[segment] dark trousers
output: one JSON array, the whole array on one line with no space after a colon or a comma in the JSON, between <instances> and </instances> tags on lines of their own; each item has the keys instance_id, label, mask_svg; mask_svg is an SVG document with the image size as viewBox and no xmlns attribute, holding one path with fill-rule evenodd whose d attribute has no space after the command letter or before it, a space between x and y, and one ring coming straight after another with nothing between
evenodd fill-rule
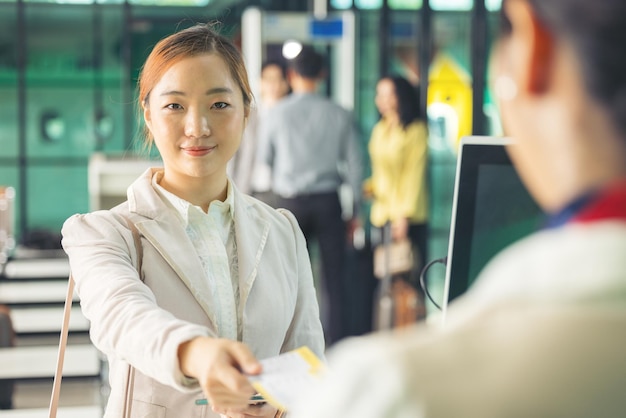
<instances>
[{"instance_id":1,"label":"dark trousers","mask_svg":"<svg viewBox=\"0 0 626 418\"><path fill-rule=\"evenodd\" d=\"M330 193L317 193L297 196L292 198L278 197L276 206L287 209L294 214L305 236L309 250L312 243L316 240L319 247L321 262L321 273L325 298L327 305L327 320L324 326L328 346L345 336L345 317L344 308L346 289L345 276L346 240L346 224L342 218L342 211L338 195L335 191Z\"/></svg>"},{"instance_id":2,"label":"dark trousers","mask_svg":"<svg viewBox=\"0 0 626 418\"><path fill-rule=\"evenodd\" d=\"M15 336L9 311L5 306L0 305L0 347L9 347L14 345L14 340ZM13 405L14 380L0 380L0 410L7 409L12 409Z\"/></svg>"}]
</instances>

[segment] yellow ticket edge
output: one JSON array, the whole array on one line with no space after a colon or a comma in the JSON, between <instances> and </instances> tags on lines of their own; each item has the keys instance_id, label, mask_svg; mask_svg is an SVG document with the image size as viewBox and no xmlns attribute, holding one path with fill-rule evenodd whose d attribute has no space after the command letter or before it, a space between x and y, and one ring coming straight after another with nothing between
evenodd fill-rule
<instances>
[{"instance_id":1,"label":"yellow ticket edge","mask_svg":"<svg viewBox=\"0 0 626 418\"><path fill-rule=\"evenodd\" d=\"M324 363L315 355L310 348L306 346L301 347L291 351L291 352L296 353L310 366L309 374L314 376L317 375L323 371L325 367ZM269 404L282 411L286 411L288 408L268 392L261 382L252 382L252 386L258 391Z\"/></svg>"}]
</instances>

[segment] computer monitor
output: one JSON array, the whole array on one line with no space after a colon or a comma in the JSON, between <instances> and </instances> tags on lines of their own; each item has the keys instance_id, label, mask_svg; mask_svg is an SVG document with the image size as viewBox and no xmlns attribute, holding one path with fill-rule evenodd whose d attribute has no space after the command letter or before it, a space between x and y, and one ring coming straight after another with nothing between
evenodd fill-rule
<instances>
[{"instance_id":1,"label":"computer monitor","mask_svg":"<svg viewBox=\"0 0 626 418\"><path fill-rule=\"evenodd\" d=\"M541 226L544 216L542 211L532 198L521 181L506 151L506 145L515 146L512 139L492 137L466 137L461 140L458 156L455 183L443 304L444 318L448 303L464 293L471 286L482 269L493 256L507 246L534 231Z\"/></svg>"}]
</instances>

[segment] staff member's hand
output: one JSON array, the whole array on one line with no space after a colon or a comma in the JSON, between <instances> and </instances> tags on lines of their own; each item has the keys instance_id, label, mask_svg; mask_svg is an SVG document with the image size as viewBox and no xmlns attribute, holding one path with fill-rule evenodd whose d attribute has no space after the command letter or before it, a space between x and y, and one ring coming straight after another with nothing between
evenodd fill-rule
<instances>
[{"instance_id":1,"label":"staff member's hand","mask_svg":"<svg viewBox=\"0 0 626 418\"><path fill-rule=\"evenodd\" d=\"M209 403L214 411L220 413L227 411L241 413L255 408L260 409L265 408L249 406L249 400L256 392L244 374L254 375L261 373L261 365L246 345L236 341L206 337L198 337L180 345L178 349L178 357L181 371L187 376L197 379Z\"/></svg>"},{"instance_id":2,"label":"staff member's hand","mask_svg":"<svg viewBox=\"0 0 626 418\"><path fill-rule=\"evenodd\" d=\"M216 411L224 417L231 418L275 418L277 414L278 410L267 403L261 403L256 405L250 405L244 410L238 411L230 410L220 411Z\"/></svg>"}]
</instances>

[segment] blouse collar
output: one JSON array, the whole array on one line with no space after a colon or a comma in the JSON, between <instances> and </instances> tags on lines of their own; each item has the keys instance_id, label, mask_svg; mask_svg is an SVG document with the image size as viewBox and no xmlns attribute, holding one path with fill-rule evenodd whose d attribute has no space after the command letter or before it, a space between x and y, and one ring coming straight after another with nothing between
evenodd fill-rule
<instances>
[{"instance_id":1,"label":"blouse collar","mask_svg":"<svg viewBox=\"0 0 626 418\"><path fill-rule=\"evenodd\" d=\"M204 213L204 212L199 206L191 204L191 203L168 191L161 186L159 182L162 177L163 173L162 171L156 171L152 178L152 184L156 191L174 208L181 218L186 226L189 224L189 211L193 208ZM215 200L210 203L208 213L214 212L218 212L233 219L234 217L234 194L230 178L227 181L227 195L224 201Z\"/></svg>"},{"instance_id":2,"label":"blouse collar","mask_svg":"<svg viewBox=\"0 0 626 418\"><path fill-rule=\"evenodd\" d=\"M621 179L604 188L586 193L573 201L558 212L549 217L545 227L550 228L558 227L572 222L581 223L587 223L595 221L611 219L617 219L626 220L626 179Z\"/></svg>"}]
</instances>

